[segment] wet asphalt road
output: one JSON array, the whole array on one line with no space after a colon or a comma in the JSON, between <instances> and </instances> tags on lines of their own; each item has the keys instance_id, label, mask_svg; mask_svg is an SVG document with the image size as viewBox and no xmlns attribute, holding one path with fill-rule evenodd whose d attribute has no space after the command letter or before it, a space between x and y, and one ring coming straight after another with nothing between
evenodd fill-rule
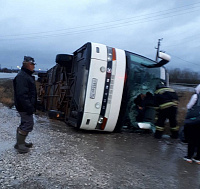
<instances>
[{"instance_id":1,"label":"wet asphalt road","mask_svg":"<svg viewBox=\"0 0 200 189\"><path fill-rule=\"evenodd\" d=\"M126 132L118 133L104 133L84 131L78 131L71 127L66 126L63 122L52 120L43 115L35 115L35 127L28 137L35 145L28 154L18 154L13 147L15 140L16 128L20 120L18 115L15 110L9 109L0 105L0 128L1 132L0 137L0 188L46 188L51 189L60 188L107 188L119 189L127 188L134 189L141 188L158 189L171 188L176 189L200 188L200 166L194 163L190 164L183 161L182 157L186 154L187 146L179 141L166 138L159 140L154 139L151 134L143 134Z\"/></svg>"}]
</instances>

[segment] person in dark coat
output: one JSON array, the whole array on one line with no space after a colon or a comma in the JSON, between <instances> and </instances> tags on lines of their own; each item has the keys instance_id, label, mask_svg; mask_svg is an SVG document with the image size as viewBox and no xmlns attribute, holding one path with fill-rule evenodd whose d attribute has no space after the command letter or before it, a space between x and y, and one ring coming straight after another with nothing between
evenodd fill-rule
<instances>
[{"instance_id":1,"label":"person in dark coat","mask_svg":"<svg viewBox=\"0 0 200 189\"><path fill-rule=\"evenodd\" d=\"M173 138L177 139L178 137L179 126L177 126L177 120L176 116L177 116L178 97L176 93L173 89L170 88L165 86L164 83L161 83L156 86L155 97L155 101L156 105L158 108L158 118L156 124L156 131L154 135L155 138L160 139L162 136L166 119L170 119L169 120L171 131L171 138Z\"/></svg>"},{"instance_id":2,"label":"person in dark coat","mask_svg":"<svg viewBox=\"0 0 200 189\"><path fill-rule=\"evenodd\" d=\"M138 115L136 117L136 121L138 122L142 122L144 117L145 109L145 100L146 94L140 93L142 94L139 94L135 100L134 101L135 105L136 103L136 109L138 113Z\"/></svg>"},{"instance_id":3,"label":"person in dark coat","mask_svg":"<svg viewBox=\"0 0 200 189\"><path fill-rule=\"evenodd\" d=\"M153 121L147 120L146 119L146 115L149 114L152 109L150 111L149 107L153 107L155 106L154 97L152 94L153 93L147 92L146 94L140 93L136 98L134 101L134 102L136 105L136 109L138 113L136 117L136 121L139 122L148 121ZM148 110L148 113L147 112Z\"/></svg>"},{"instance_id":4,"label":"person in dark coat","mask_svg":"<svg viewBox=\"0 0 200 189\"><path fill-rule=\"evenodd\" d=\"M36 111L37 95L36 87L35 82L35 77L31 75L34 73L35 63L34 58L33 58L29 56L24 56L23 66L13 81L14 93L14 98L15 106L20 115L21 119L21 123L17 129L17 133L16 138L17 141L14 147L18 150L19 153L25 153L29 152L29 148L32 147L32 143L26 143L25 140L27 136L33 129L34 122L33 119L33 113Z\"/></svg>"},{"instance_id":5,"label":"person in dark coat","mask_svg":"<svg viewBox=\"0 0 200 189\"><path fill-rule=\"evenodd\" d=\"M185 138L188 143L187 156L184 157L184 161L185 160L190 163L195 162L198 164L200 164L200 121L199 117L200 117L199 113L200 99L200 83L195 89L195 94L193 94L187 106L188 111L192 110L195 106L198 106L197 111L198 116L194 115L190 120L185 120L184 130L185 136ZM196 114L196 112L192 112L195 114ZM196 156L195 154L196 151Z\"/></svg>"}]
</instances>

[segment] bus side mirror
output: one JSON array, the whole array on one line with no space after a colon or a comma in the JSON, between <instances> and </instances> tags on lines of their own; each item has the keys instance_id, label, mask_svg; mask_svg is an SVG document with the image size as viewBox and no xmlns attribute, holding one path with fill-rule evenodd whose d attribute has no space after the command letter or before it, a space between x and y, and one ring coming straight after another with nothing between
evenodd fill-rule
<instances>
[{"instance_id":1,"label":"bus side mirror","mask_svg":"<svg viewBox=\"0 0 200 189\"><path fill-rule=\"evenodd\" d=\"M171 59L171 56L165 53L161 52L159 52L159 56L158 57L162 59L167 61L168 63Z\"/></svg>"},{"instance_id":2,"label":"bus side mirror","mask_svg":"<svg viewBox=\"0 0 200 189\"><path fill-rule=\"evenodd\" d=\"M157 56L161 59L158 63L157 61L156 64L151 65L147 65L141 64L145 67L151 68L160 67L166 64L171 60L171 56L165 53L161 52L159 52L159 56Z\"/></svg>"}]
</instances>

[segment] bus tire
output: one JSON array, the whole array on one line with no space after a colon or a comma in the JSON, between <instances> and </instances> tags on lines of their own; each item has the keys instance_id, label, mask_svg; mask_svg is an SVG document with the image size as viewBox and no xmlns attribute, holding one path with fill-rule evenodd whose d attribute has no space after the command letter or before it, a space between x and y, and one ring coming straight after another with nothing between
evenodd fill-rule
<instances>
[{"instance_id":1,"label":"bus tire","mask_svg":"<svg viewBox=\"0 0 200 189\"><path fill-rule=\"evenodd\" d=\"M72 57L72 55L64 54L57 54L56 59L56 63L57 63L61 66L67 67L68 69L68 67L71 68L72 62L73 55Z\"/></svg>"}]
</instances>

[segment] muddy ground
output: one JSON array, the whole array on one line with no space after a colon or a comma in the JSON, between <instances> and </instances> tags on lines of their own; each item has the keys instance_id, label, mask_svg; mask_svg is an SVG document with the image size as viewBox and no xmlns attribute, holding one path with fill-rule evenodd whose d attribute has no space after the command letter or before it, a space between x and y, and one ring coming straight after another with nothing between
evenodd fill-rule
<instances>
[{"instance_id":1,"label":"muddy ground","mask_svg":"<svg viewBox=\"0 0 200 189\"><path fill-rule=\"evenodd\" d=\"M116 189L127 188L134 189L141 188L156 189L173 188L177 189L200 188L200 166L194 163L190 164L185 162L182 158L186 154L187 146L178 140L173 140L166 135L160 141L153 138L152 134L132 133L125 130L121 133L104 133L84 131L78 131L62 122L48 119L46 115L39 114L34 116L35 122L34 130L28 135L28 140L33 142L34 146L28 154L19 154L14 150L13 146L15 142L16 128L19 123L20 119L18 114L15 110L0 104L0 128L1 132L0 137L0 188L50 188L48 189L63 188L111 188ZM180 102L178 119L180 124L182 124L185 112L185 106L192 93L180 90L178 93L180 97ZM1 98L9 96L3 94L1 89ZM9 86L7 82L6 87Z\"/></svg>"}]
</instances>

